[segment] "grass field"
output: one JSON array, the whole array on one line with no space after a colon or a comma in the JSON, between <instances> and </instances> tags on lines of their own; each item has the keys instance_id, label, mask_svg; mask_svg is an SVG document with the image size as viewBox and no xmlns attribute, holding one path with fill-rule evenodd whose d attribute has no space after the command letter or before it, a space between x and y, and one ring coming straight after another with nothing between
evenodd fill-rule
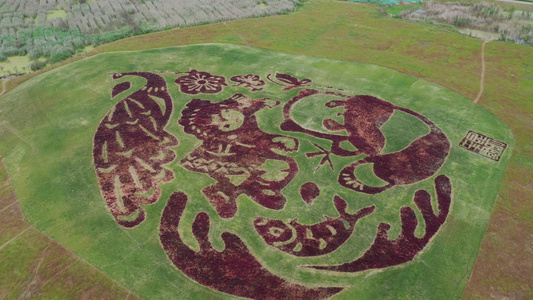
<instances>
[{"instance_id":1,"label":"grass field","mask_svg":"<svg viewBox=\"0 0 533 300\"><path fill-rule=\"evenodd\" d=\"M220 297L224 295L194 284L169 263L159 241L157 231L160 216L170 193L183 190L190 198L182 220L183 241L195 250L194 239L188 230L196 213L202 211L209 213L213 224L210 235L213 246L219 251L225 248L218 235L229 230L243 239L250 250L269 270L289 281L308 286L341 286L347 288L337 297L351 299L355 294L367 298L395 298L400 295L421 298L433 298L440 294L455 298L460 296L473 265L510 152L506 151L501 161L495 162L457 146L468 130L484 133L511 146L513 139L507 127L486 111L460 95L431 83L381 67L286 54L230 45L199 45L176 48L100 55L59 68L20 85L4 99L2 141L0 145L21 205L29 222L98 268L142 297L172 298L179 289L179 298ZM450 177L453 188L453 200L449 219L422 254L404 266L388 268L380 272L367 272L352 274L310 271L300 265L331 265L349 261L362 254L371 245L379 222L391 223L390 238L400 234L402 224L399 217L400 207L413 205L412 198L416 189L428 190L436 204L432 177L412 185L398 186L374 196L354 192L337 186L337 175L326 166L313 173L320 160L306 158L305 154L316 150L311 141L328 148L324 140L280 130L281 106L255 113L260 127L268 133L292 136L300 140L300 150L291 155L300 165L300 172L283 191L288 200L283 210L275 211L262 208L241 196L238 200L238 214L232 219L221 219L199 191L214 182L203 174L188 171L177 163L199 144L177 124L179 113L193 97L179 92L173 81L178 75L166 74L168 89L174 101L174 111L166 129L180 140L175 162L166 166L175 173L175 180L163 185L161 200L152 206L143 206L147 213L146 221L134 229L123 229L113 221L100 194L91 158L93 136L99 122L116 103L108 97L114 83L108 72L159 71L187 72L190 68L229 77L233 75L255 73L263 77L278 72L311 79L310 89L331 86L348 94L369 94L413 110L425 116L444 131L452 146L449 156L438 173ZM366 206L376 205L376 213L359 223L353 238L335 252L324 256L297 259L265 246L253 229L253 219L259 216L285 220L297 218L302 224L313 224L323 220L323 215L338 216L331 199L336 194L347 200L351 213ZM382 129L387 139L386 152L400 151L413 140L427 133L427 128L418 118L396 111ZM312 130L322 131L321 121L330 115L318 106L333 97L317 98L311 102L303 102L295 107L294 120ZM286 103L298 90L280 92L282 87L272 83L252 94L243 87L227 87L219 94L198 96L216 102L241 91L254 98L274 98ZM321 188L321 196L309 207L300 200L299 186L308 181L315 181ZM331 156L336 171L352 162L354 158ZM142 88L143 80L132 80L132 91ZM424 236L424 226L418 226L416 236ZM268 173L277 174L275 165L265 169ZM371 177L373 172L366 168L366 176ZM419 224L424 223L421 215L417 213Z\"/></svg>"},{"instance_id":2,"label":"grass field","mask_svg":"<svg viewBox=\"0 0 533 300\"><path fill-rule=\"evenodd\" d=\"M223 41L245 44L287 52L378 64L438 83L473 99L479 88L480 54L481 41L460 36L435 27L388 19L375 12L373 6L313 1L306 4L300 12L291 15L183 29L129 39L98 48L100 52L145 48L203 42ZM533 56L530 48L495 42L487 43L487 74L485 92L479 103L512 127L516 139L513 155L491 217L491 224L484 239L475 269L463 297L467 299L495 297L526 297L531 294L531 279L526 275L531 273L532 267L528 259L531 255L530 238L522 233L531 231L531 209L532 187L527 175L531 173L531 149L532 133L531 113L533 109L528 97L533 93L531 70ZM20 81L11 80L10 89Z\"/></svg>"},{"instance_id":3,"label":"grass field","mask_svg":"<svg viewBox=\"0 0 533 300\"><path fill-rule=\"evenodd\" d=\"M0 76L6 76L10 74L17 74L15 73L22 74L28 73L32 70L30 69L31 61L28 56L16 56L8 58L5 62L0 63L1 68L0 71Z\"/></svg>"},{"instance_id":4,"label":"grass field","mask_svg":"<svg viewBox=\"0 0 533 300\"><path fill-rule=\"evenodd\" d=\"M75 299L103 298L108 299L136 299L137 297L122 286L105 275L46 236L24 220L24 216L18 204L12 188L3 159L0 165L0 216L2 223L0 230L0 259L2 263L0 267L0 298L5 299L48 299L52 298Z\"/></svg>"},{"instance_id":5,"label":"grass field","mask_svg":"<svg viewBox=\"0 0 533 300\"><path fill-rule=\"evenodd\" d=\"M228 22L227 27L214 25L149 35L122 41L100 47L99 52L142 49L212 41L228 41L287 52L377 64L438 83L473 100L479 88L480 56L482 41L458 35L436 27L389 19L381 15L372 6L315 1L307 3L297 14L248 21ZM531 155L533 125L531 119L533 108L530 99L533 89L531 74L533 55L530 47L493 42L486 45L487 81L488 86L479 103L511 127L516 140L515 149L494 209L486 236L483 242L475 269L463 298L525 297L533 293L533 283L527 274L533 273L533 264L525 263L531 255L530 238L520 232L532 232L532 210L533 187L528 177L533 171L530 161ZM307 42L306 47L298 47L307 40L320 40L320 43ZM525 6L519 9L529 9Z\"/></svg>"}]
</instances>

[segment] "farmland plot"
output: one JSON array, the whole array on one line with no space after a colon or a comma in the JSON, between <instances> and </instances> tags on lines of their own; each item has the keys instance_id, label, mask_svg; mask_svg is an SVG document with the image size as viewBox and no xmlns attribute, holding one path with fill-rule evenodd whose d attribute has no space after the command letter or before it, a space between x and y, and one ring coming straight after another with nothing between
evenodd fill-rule
<instances>
[{"instance_id":1,"label":"farmland plot","mask_svg":"<svg viewBox=\"0 0 533 300\"><path fill-rule=\"evenodd\" d=\"M142 297L165 298L178 296L185 299L278 296L309 299L326 298L417 298L460 298L473 263L514 142L508 127L471 101L440 86L377 66L283 54L241 46L210 44L96 56L55 70L27 82L0 99L3 105L0 149L4 155L23 210L31 223Z\"/></svg>"}]
</instances>

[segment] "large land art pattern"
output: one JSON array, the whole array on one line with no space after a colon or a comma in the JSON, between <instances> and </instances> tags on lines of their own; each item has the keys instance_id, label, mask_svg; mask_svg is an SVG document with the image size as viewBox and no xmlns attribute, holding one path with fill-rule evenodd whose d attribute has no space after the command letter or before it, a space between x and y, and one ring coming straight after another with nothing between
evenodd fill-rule
<instances>
[{"instance_id":1,"label":"large land art pattern","mask_svg":"<svg viewBox=\"0 0 533 300\"><path fill-rule=\"evenodd\" d=\"M5 158L21 205L29 222L142 297L162 299L248 298L259 299L368 299L377 298L452 299L460 297L468 279L511 151L513 139L507 126L469 100L445 88L382 67L285 54L241 46L209 44L135 52L107 54L80 61L31 80L2 98L0 148Z\"/></svg>"}]
</instances>

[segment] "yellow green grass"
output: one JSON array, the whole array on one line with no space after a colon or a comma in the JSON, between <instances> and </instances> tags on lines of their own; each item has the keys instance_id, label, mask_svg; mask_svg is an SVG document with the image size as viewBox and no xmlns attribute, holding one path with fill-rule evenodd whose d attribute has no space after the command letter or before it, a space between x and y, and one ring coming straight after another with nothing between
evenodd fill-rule
<instances>
[{"instance_id":1,"label":"yellow green grass","mask_svg":"<svg viewBox=\"0 0 533 300\"><path fill-rule=\"evenodd\" d=\"M269 269L291 281L313 286L341 285L348 288L337 298L394 299L399 296L429 299L441 295L458 299L468 280L463 275L471 271L510 152L505 153L501 162L495 162L457 147L468 130L485 133L512 146L513 139L507 127L485 110L458 94L429 82L382 67L263 50L233 45L207 44L125 53L108 53L62 67L26 82L10 93L4 104L12 109L1 114L7 122L0 134L3 138L0 148L4 154L23 209L29 221L98 268L142 297L169 298L179 289L186 291L179 298L191 299L228 296L195 284L172 266L166 258L158 238L159 217L169 195L174 191L185 191L191 199L183 220L185 233L197 211L207 211L214 223L211 233L214 248L223 249L220 232L229 231L238 234ZM332 85L355 94L375 95L393 103L420 112L434 122L446 133L452 145L449 159L439 172L452 178L454 200L448 221L427 249L411 263L379 272L348 274L313 272L299 266L303 264L332 264L352 260L367 249L375 236L378 223L385 222L392 224L391 237L400 234L399 210L403 205L413 206L412 198L416 190L423 189L433 193L433 178L417 184L392 189L375 196L366 195L337 187L337 173L325 167L313 173L318 161L306 158L305 153L316 151L309 138L295 134L301 141L301 151L292 155L299 162L300 172L283 192L289 200L283 211L273 211L262 208L243 197L239 199L239 212L233 220L221 220L200 191L213 181L205 175L186 171L176 163L197 145L195 138L184 134L177 121L186 103L194 97L181 94L172 82L173 74L165 74L176 109L167 129L180 139L177 161L167 166L175 173L176 180L162 186L163 195L157 204L145 207L148 217L142 225L132 230L120 228L111 218L99 191L92 163L92 139L98 123L116 102L108 97L114 82L109 79L108 72L149 71L163 70L182 71L191 68L204 70L229 77L238 74L256 73L262 76L279 71L314 80L312 87ZM337 216L331 201L335 193L348 200L351 212L374 203L379 212L360 222L355 238L330 255L302 260L292 258L265 246L253 228L253 219L258 216L283 219L296 218L306 224L320 222L324 215ZM389 151L397 151L428 130L420 120L396 112L383 131L387 139ZM296 106L295 120L313 128L319 128L328 111L322 111L311 101ZM278 128L282 120L281 107L256 113L261 130L275 134L288 134ZM310 179L322 186L322 196L309 208L303 210L298 188ZM257 98L271 98L286 102L297 92L280 93L280 86L271 84L250 96ZM227 87L219 95L205 95L206 100L221 101L244 89ZM332 157L337 172L353 158ZM194 246L194 240L189 233L184 241ZM143 83L136 80L132 90L140 88ZM388 284L388 289L378 288Z\"/></svg>"},{"instance_id":2,"label":"yellow green grass","mask_svg":"<svg viewBox=\"0 0 533 300\"><path fill-rule=\"evenodd\" d=\"M61 19L65 19L66 17L66 11L64 10L59 9L57 10L52 10L47 12L47 16L46 17L47 20L61 18Z\"/></svg>"},{"instance_id":3,"label":"yellow green grass","mask_svg":"<svg viewBox=\"0 0 533 300\"><path fill-rule=\"evenodd\" d=\"M89 264L55 242L25 221L12 188L3 159L0 163L0 218L2 222L0 229L0 288L0 299L93 299L97 298L106 299L139 299L135 295L119 284L99 271Z\"/></svg>"},{"instance_id":4,"label":"yellow green grass","mask_svg":"<svg viewBox=\"0 0 533 300\"><path fill-rule=\"evenodd\" d=\"M127 39L97 48L95 52L103 52L140 49L205 42L231 42L287 52L377 64L437 83L473 99L479 90L480 60L481 41L462 36L431 26L387 18L376 12L373 6L338 2L310 1L296 14L259 19L245 20L170 31ZM533 284L530 276L533 272L533 267L525 262L529 261L532 254L528 235L522 232L532 232L533 212L533 186L529 178L533 171L531 152L533 138L532 105L529 96L533 94L533 53L531 48L497 42L486 44L487 73L485 91L479 103L511 127L516 141L508 170L491 216L491 223L485 236L473 274L463 296L466 299L481 299L493 297L531 297ZM24 78L9 81L10 90Z\"/></svg>"},{"instance_id":5,"label":"yellow green grass","mask_svg":"<svg viewBox=\"0 0 533 300\"><path fill-rule=\"evenodd\" d=\"M16 56L8 57L7 61L0 62L1 69L0 67L0 76L5 76L16 73L21 74L25 74L31 72L30 66L32 61L29 59L28 55L24 56Z\"/></svg>"}]
</instances>

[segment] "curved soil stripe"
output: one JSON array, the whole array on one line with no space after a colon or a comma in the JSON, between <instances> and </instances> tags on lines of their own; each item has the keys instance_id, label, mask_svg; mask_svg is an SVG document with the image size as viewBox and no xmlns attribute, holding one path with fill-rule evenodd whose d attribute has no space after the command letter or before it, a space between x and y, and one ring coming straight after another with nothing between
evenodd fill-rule
<instances>
[{"instance_id":1,"label":"curved soil stripe","mask_svg":"<svg viewBox=\"0 0 533 300\"><path fill-rule=\"evenodd\" d=\"M259 300L282 299L301 299L310 300L327 299L343 290L343 287L312 288L289 282L267 270L252 254L244 243L237 235L227 232L222 233L221 237L225 245L224 251L215 250L209 241L210 221L209 215L204 212L198 212L192 225L192 232L200 247L199 251L192 250L184 243L178 229L188 198L184 192L174 192L170 197L164 210L161 219L159 236L164 249L168 257L177 268L187 276L202 285L232 295Z\"/></svg>"}]
</instances>

